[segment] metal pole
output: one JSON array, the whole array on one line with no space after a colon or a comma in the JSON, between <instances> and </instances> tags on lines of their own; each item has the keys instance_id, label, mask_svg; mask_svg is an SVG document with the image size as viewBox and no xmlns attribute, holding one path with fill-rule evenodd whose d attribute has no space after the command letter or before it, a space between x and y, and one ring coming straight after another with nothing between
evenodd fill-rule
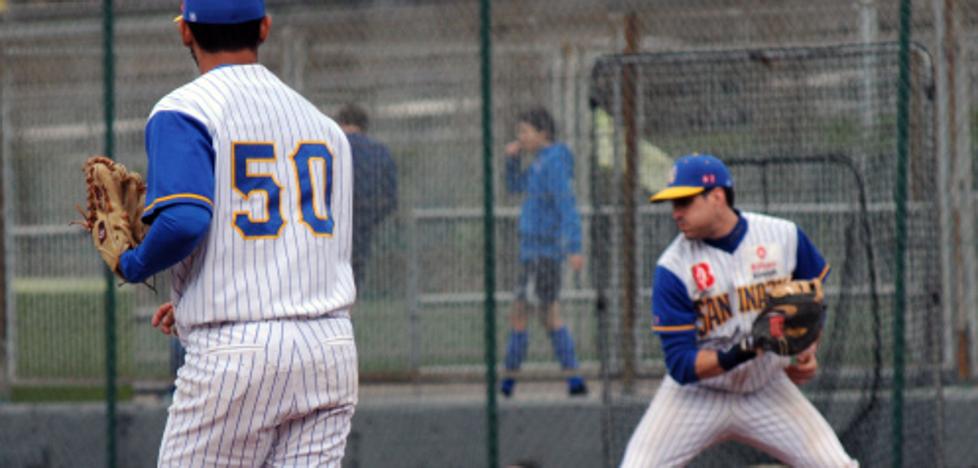
<instances>
[{"instance_id":1,"label":"metal pole","mask_svg":"<svg viewBox=\"0 0 978 468\"><path fill-rule=\"evenodd\" d=\"M959 38L960 26L957 14L959 9L957 0L942 0L940 8L940 16L935 19L935 24L940 20L939 31L943 34L938 37L939 49L942 53L937 63L944 66L944 76L939 78L945 86L946 120L947 130L945 147L949 167L949 178L940 180L951 190L947 190L952 200L952 226L954 230L953 247L958 252L955 256L955 312L953 326L956 335L958 375L961 379L971 379L974 368L970 328L974 326L974 310L968 305L975 304L976 298L974 289L975 279L974 223L971 199L972 185L972 168L969 150L968 100L967 95L968 81L966 61L961 56L964 49Z\"/></svg>"},{"instance_id":2,"label":"metal pole","mask_svg":"<svg viewBox=\"0 0 978 468\"><path fill-rule=\"evenodd\" d=\"M105 329L106 393L107 450L106 467L113 468L117 467L116 432L116 338L115 334L116 318L116 302L113 272L104 268L105 284ZM104 154L110 158L114 158L114 136L113 132L114 120L114 35L113 0L103 0L103 78L104 122L105 131L104 140Z\"/></svg>"},{"instance_id":3,"label":"metal pole","mask_svg":"<svg viewBox=\"0 0 978 468\"><path fill-rule=\"evenodd\" d=\"M635 228L636 198L635 193L637 166L638 129L636 127L636 101L638 97L636 78L636 64L627 62L623 69L623 98L622 103L625 134L625 161L622 179L622 199L623 203L622 224L623 298L621 333L623 360L623 372L622 379L625 393L631 393L635 378L636 356L635 324L636 320L636 294L637 286L635 252ZM639 33L637 14L628 12L625 19L626 54L638 53Z\"/></svg>"},{"instance_id":4,"label":"metal pole","mask_svg":"<svg viewBox=\"0 0 978 468\"><path fill-rule=\"evenodd\" d=\"M954 32L949 45L955 52L953 61L949 70L955 105L950 116L952 126L955 130L950 145L954 152L958 166L953 183L954 190L962 196L961 205L962 256L965 267L964 280L967 285L964 303L971 304L978 304L978 292L974 287L970 287L978 282L978 252L976 252L975 207L973 193L973 163L970 150L972 143L971 127L969 121L971 110L971 86L969 62L971 51L965 44L967 40L961 25L962 4L956 0L946 0L950 3L946 16L949 22L949 28ZM970 365L968 373L969 378L978 375L978 313L973 306L966 311L966 336L971 345L965 349Z\"/></svg>"},{"instance_id":5,"label":"metal pole","mask_svg":"<svg viewBox=\"0 0 978 468\"><path fill-rule=\"evenodd\" d=\"M896 207L895 217L894 276L895 287L893 306L893 373L894 377L892 395L892 439L893 467L903 467L903 413L905 350L905 313L906 303L904 270L907 239L907 173L909 149L910 64L911 0L901 0L900 7L899 54L899 73L897 111L897 150L896 181L894 193L894 200Z\"/></svg>"},{"instance_id":6,"label":"metal pole","mask_svg":"<svg viewBox=\"0 0 978 468\"><path fill-rule=\"evenodd\" d=\"M954 361L953 346L955 329L950 325L955 323L955 318L959 309L958 282L961 272L955 270L955 245L953 241L957 234L952 221L952 214L958 209L953 201L952 190L937 190L939 205L941 275L942 313L943 322L950 326L943 327L943 341L948 344L943 350L943 360L949 363ZM945 36L944 0L933 0L935 39L940 46L936 55L935 131L936 135L935 141L937 172L937 187L950 186L952 175L950 151L951 146L949 129L950 119L948 112L950 96L953 91L948 89L948 58L942 51L946 49Z\"/></svg>"},{"instance_id":7,"label":"metal pole","mask_svg":"<svg viewBox=\"0 0 978 468\"><path fill-rule=\"evenodd\" d=\"M609 281L608 268L608 246L609 216L603 210L610 205L598 197L601 192L595 188L600 186L605 177L598 162L598 143L597 114L601 108L593 100L590 111L591 121L590 132L591 138L588 167L589 197L592 213L589 228L589 252L588 263L591 274L591 280L596 296L594 305L597 325L596 341L599 363L599 376L601 383L601 434L603 466L609 468L614 466L616 455L613 450L614 432L611 393L609 334L606 293L607 285Z\"/></svg>"},{"instance_id":8,"label":"metal pole","mask_svg":"<svg viewBox=\"0 0 978 468\"><path fill-rule=\"evenodd\" d=\"M493 168L492 95L491 16L491 0L480 0L480 55L482 107L483 159L484 196L485 276L484 338L485 342L487 413L487 459L489 468L498 467L498 420L496 394L496 306L495 299L496 281L495 277L494 212Z\"/></svg>"},{"instance_id":9,"label":"metal pole","mask_svg":"<svg viewBox=\"0 0 978 468\"><path fill-rule=\"evenodd\" d=\"M870 53L865 53L862 60L862 108L861 117L865 142L875 126L875 115L872 104L874 85L876 81L877 55ZM878 15L875 0L860 0L860 34L862 43L868 45L878 41Z\"/></svg>"},{"instance_id":10,"label":"metal pole","mask_svg":"<svg viewBox=\"0 0 978 468\"><path fill-rule=\"evenodd\" d=\"M14 223L8 209L12 204L10 185L14 182L8 170L11 158L9 117L10 113L10 98L9 73L7 68L2 69L3 82L0 91L0 148L0 161L3 176L0 181L0 209L3 215L0 219L0 239L3 243L3 250L0 255L0 286L2 290L0 308L0 401L8 399L13 378L13 364L12 329L7 326L12 325L13 313L11 297L13 296L12 285L13 276L10 267L12 263L8 254L12 251L10 239L10 229ZM0 64L8 63L3 50L0 50Z\"/></svg>"}]
</instances>

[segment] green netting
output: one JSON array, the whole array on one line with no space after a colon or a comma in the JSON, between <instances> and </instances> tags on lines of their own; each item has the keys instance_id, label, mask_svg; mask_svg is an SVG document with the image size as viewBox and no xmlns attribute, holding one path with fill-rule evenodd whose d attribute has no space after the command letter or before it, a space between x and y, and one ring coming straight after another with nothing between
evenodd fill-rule
<instances>
[{"instance_id":1,"label":"green netting","mask_svg":"<svg viewBox=\"0 0 978 468\"><path fill-rule=\"evenodd\" d=\"M730 160L738 186L738 206L792 218L801 224L834 265L829 291L833 304L820 377L805 389L865 467L891 463L892 298L901 293L907 302L905 465L964 465L972 462L961 438L978 424L961 413L976 360L974 193L975 80L978 75L978 8L970 2L913 1L906 291L894 291L894 183L899 2L864 1L576 0L492 0L492 142L483 141L478 0L265 0L274 19L272 38L261 48L260 61L331 115L348 102L360 103L371 116L370 134L389 146L398 168L397 210L376 227L355 317L363 386L346 466L487 466L485 365L483 343L485 283L482 150L491 143L495 207L496 355L502 362L508 337L508 314L519 272L517 227L522 198L505 192L503 146L515 137L515 117L530 105L543 105L556 117L558 136L575 154L574 187L583 223L586 265L582 275L563 269L560 313L574 336L581 373L592 390L586 398L571 398L541 321L531 318L529 351L514 398L499 400L499 462L533 459L545 466L616 466L629 436L665 372L659 342L649 332L651 279L655 257L676 233L665 207L646 206L643 196L665 180L672 158L686 151L712 151ZM101 263L77 228L67 226L83 196L80 162L103 147L101 1L8 0L0 3L0 145L5 275L0 393L16 401L41 399L50 393L88 395L105 380ZM115 0L115 157L138 171L146 171L141 128L152 106L164 94L197 75L170 22L180 2ZM119 383L161 408L172 383L172 343L147 325L153 310L168 297L167 278L158 276L154 288L122 286L116 303ZM741 445L725 444L698 457L698 466L763 463L771 459ZM622 193L627 115L635 118L639 162L633 192ZM156 444L121 434L120 463L136 466L154 463ZM36 464L39 458L11 458L0 440L0 466ZM634 196L633 240L628 240L621 214ZM629 97L621 80L627 66L639 92ZM94 453L72 462L98 466L104 460ZM621 55L630 42L641 55Z\"/></svg>"},{"instance_id":2,"label":"green netting","mask_svg":"<svg viewBox=\"0 0 978 468\"><path fill-rule=\"evenodd\" d=\"M821 377L805 389L835 427L848 451L858 459L886 464L895 445L884 436L889 428L893 340L891 332L893 287L896 133L893 124L897 86L897 48L894 43L881 45L654 54L610 57L600 60L594 68L592 100L596 122L607 117L612 123L596 138L622 141L630 124L641 141L634 154L639 168L658 165L660 154L680 154L697 151L723 155L729 160L736 183L737 204L743 209L795 219L822 251L833 268L828 287L832 312L820 355ZM938 224L939 201L936 188L936 158L933 145L933 99L926 94L933 82L928 54L918 47L913 56L910 186L908 248L907 304L908 387L917 390L907 401L903 424L915 433L904 445L905 459L928 464L944 436L940 412L941 375L953 367L939 332L945 328L940 305L940 251L938 231L928 228ZM633 215L639 218L637 236L653 259L673 238L667 210L641 206ZM626 148L620 145L595 151L592 178L613 185L622 179ZM621 355L637 352L654 368L662 358L655 354L611 346L610 378L631 375ZM619 190L607 190L611 197L593 199L610 210L623 207ZM622 95L632 76L636 103L625 114ZM744 463L764 461L764 457L732 449ZM608 284L609 294L623 294L620 279ZM614 260L628 255L623 250L606 268L626 274ZM614 233L620 218L608 217L606 231ZM639 284L649 284L651 271L643 269ZM643 199L653 187L644 187L632 195ZM611 310L611 320L628 312ZM596 230L594 243L604 241ZM626 429L635 423L625 417Z\"/></svg>"}]
</instances>

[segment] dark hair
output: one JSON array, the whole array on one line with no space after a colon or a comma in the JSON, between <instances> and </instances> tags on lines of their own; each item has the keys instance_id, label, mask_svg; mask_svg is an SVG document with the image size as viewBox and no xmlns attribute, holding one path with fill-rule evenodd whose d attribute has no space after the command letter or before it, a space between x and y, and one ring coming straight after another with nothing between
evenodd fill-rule
<instances>
[{"instance_id":1,"label":"dark hair","mask_svg":"<svg viewBox=\"0 0 978 468\"><path fill-rule=\"evenodd\" d=\"M368 129L369 119L365 110L356 104L346 104L338 113L337 120L342 125L353 125L359 127L362 131L366 131Z\"/></svg>"},{"instance_id":2,"label":"dark hair","mask_svg":"<svg viewBox=\"0 0 978 468\"><path fill-rule=\"evenodd\" d=\"M724 191L727 203L730 208L734 208L734 189L731 187L723 187L723 191Z\"/></svg>"},{"instance_id":3,"label":"dark hair","mask_svg":"<svg viewBox=\"0 0 978 468\"><path fill-rule=\"evenodd\" d=\"M190 29L199 47L209 53L238 51L244 49L257 50L260 43L260 27L262 19L258 19L242 23L230 24L186 23Z\"/></svg>"},{"instance_id":4,"label":"dark hair","mask_svg":"<svg viewBox=\"0 0 978 468\"><path fill-rule=\"evenodd\" d=\"M726 203L730 208L734 208L734 191L732 187L725 187L715 186L705 190L698 195L700 196L707 197L713 190L718 189L722 189L725 195Z\"/></svg>"},{"instance_id":5,"label":"dark hair","mask_svg":"<svg viewBox=\"0 0 978 468\"><path fill-rule=\"evenodd\" d=\"M556 131L554 119L548 111L543 107L535 107L525 111L518 116L518 121L527 123L533 127L538 131L545 133L550 141L556 140Z\"/></svg>"}]
</instances>

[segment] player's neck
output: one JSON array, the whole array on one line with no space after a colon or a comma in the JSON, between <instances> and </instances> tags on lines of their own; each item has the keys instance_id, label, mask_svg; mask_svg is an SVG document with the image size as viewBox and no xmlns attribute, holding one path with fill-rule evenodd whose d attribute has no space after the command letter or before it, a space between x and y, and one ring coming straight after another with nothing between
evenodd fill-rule
<instances>
[{"instance_id":1,"label":"player's neck","mask_svg":"<svg viewBox=\"0 0 978 468\"><path fill-rule=\"evenodd\" d=\"M725 209L721 211L716 223L716 228L713 235L709 236L710 239L721 239L727 236L736 228L739 218L738 214L732 209Z\"/></svg>"},{"instance_id":2,"label":"player's neck","mask_svg":"<svg viewBox=\"0 0 978 468\"><path fill-rule=\"evenodd\" d=\"M217 67L223 65L241 65L257 63L258 57L256 50L245 49L231 52L203 53L198 52L198 67L202 75L207 73Z\"/></svg>"}]
</instances>

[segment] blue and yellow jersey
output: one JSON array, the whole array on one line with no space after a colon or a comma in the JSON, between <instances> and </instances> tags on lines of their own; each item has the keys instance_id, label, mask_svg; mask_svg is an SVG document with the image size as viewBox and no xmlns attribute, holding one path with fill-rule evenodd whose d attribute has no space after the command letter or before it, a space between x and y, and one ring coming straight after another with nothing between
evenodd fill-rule
<instances>
[{"instance_id":1,"label":"blue and yellow jersey","mask_svg":"<svg viewBox=\"0 0 978 468\"><path fill-rule=\"evenodd\" d=\"M653 330L661 337L671 377L682 383L696 382L694 368L695 354L698 349L726 350L749 334L754 319L763 307L766 287L775 283L795 279L826 278L829 269L822 255L798 226L788 220L752 213L741 213L736 226L730 234L719 240L690 240L679 234L658 260L654 276L652 304ZM761 387L772 375L786 364L785 358L767 353L724 374L699 382L703 385L731 391L752 391Z\"/></svg>"}]
</instances>

